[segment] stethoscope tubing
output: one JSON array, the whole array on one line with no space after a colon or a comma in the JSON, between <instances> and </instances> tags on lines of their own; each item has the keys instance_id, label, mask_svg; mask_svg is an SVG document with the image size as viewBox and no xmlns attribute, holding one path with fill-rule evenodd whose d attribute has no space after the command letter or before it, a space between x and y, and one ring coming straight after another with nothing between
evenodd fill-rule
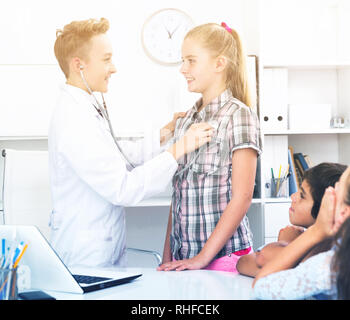
<instances>
[{"instance_id":1,"label":"stethoscope tubing","mask_svg":"<svg viewBox=\"0 0 350 320\"><path fill-rule=\"evenodd\" d=\"M98 108L102 114L105 119L106 119L113 139L118 149L127 163L134 169L136 167L130 159L126 156L118 142L113 129L109 116L104 98L102 91L101 94L103 102L103 107L93 93L84 77L82 70L80 70L81 77L87 89L94 99L96 103Z\"/></svg>"}]
</instances>

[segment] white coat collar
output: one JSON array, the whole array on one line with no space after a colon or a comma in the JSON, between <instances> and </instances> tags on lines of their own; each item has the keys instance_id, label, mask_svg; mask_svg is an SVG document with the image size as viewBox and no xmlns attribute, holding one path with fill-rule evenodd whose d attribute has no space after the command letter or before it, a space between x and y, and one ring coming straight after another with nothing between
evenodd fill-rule
<instances>
[{"instance_id":1,"label":"white coat collar","mask_svg":"<svg viewBox=\"0 0 350 320\"><path fill-rule=\"evenodd\" d=\"M90 94L84 90L80 88L70 85L65 83L64 85L63 83L61 89L65 91L75 100L78 105L82 107L86 110L86 104L90 105L91 107L92 108L88 108L99 120L104 119L98 112L96 108L97 103L96 102L95 98Z\"/></svg>"},{"instance_id":2,"label":"white coat collar","mask_svg":"<svg viewBox=\"0 0 350 320\"><path fill-rule=\"evenodd\" d=\"M93 98L89 93L82 89L68 84L63 84L62 87L62 89L66 91L71 95L72 95L75 100L77 100L77 102L81 102L82 100L86 100L90 103L94 103L95 102Z\"/></svg>"}]
</instances>

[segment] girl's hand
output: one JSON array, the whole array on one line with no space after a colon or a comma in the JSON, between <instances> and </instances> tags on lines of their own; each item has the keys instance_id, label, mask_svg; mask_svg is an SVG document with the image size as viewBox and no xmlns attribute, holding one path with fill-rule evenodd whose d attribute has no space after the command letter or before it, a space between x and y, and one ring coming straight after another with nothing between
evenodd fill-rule
<instances>
[{"instance_id":1,"label":"girl's hand","mask_svg":"<svg viewBox=\"0 0 350 320\"><path fill-rule=\"evenodd\" d=\"M329 238L335 235L341 225L335 221L336 197L335 189L332 187L328 187L325 192L322 200L318 216L314 225L312 226L318 233L322 238Z\"/></svg>"},{"instance_id":2,"label":"girl's hand","mask_svg":"<svg viewBox=\"0 0 350 320\"><path fill-rule=\"evenodd\" d=\"M284 241L288 243L292 241L304 232L304 228L290 225L291 226L287 226L279 231L278 240L279 241Z\"/></svg>"},{"instance_id":3,"label":"girl's hand","mask_svg":"<svg viewBox=\"0 0 350 320\"><path fill-rule=\"evenodd\" d=\"M192 270L196 270L201 269L207 266L209 264L200 257L200 255L198 255L194 257L193 258L181 260L165 263L164 263L157 268L158 271L169 271L176 270L174 271Z\"/></svg>"}]
</instances>

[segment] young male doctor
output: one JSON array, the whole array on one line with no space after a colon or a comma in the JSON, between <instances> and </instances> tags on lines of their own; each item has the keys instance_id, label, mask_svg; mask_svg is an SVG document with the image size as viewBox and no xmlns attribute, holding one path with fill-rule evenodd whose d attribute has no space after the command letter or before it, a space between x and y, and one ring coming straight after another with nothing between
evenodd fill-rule
<instances>
[{"instance_id":1,"label":"young male doctor","mask_svg":"<svg viewBox=\"0 0 350 320\"><path fill-rule=\"evenodd\" d=\"M125 266L126 232L124 206L136 204L143 199L163 191L170 181L178 166L177 160L187 153L210 141L213 128L205 123L194 125L189 129L182 139L165 151L157 155L152 159L131 169L122 153L131 154L125 150L125 146L117 145L113 136L113 132L107 120L108 114L103 106L96 100L94 92L107 93L109 77L117 71L112 62L112 48L106 33L109 28L109 22L103 18L98 21L93 19L72 22L56 33L55 54L61 68L67 80L61 91L60 96L52 117L49 132L49 158L50 176L53 207L50 222L52 232L51 243L66 265L101 266ZM160 148L160 134L152 147ZM135 146L132 158L142 148Z\"/></svg>"}]
</instances>

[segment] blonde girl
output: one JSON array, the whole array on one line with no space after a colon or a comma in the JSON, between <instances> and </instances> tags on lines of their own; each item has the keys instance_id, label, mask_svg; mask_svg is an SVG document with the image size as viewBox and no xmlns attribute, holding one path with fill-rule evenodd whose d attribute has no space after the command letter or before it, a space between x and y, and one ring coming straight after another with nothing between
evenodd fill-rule
<instances>
[{"instance_id":1,"label":"blonde girl","mask_svg":"<svg viewBox=\"0 0 350 320\"><path fill-rule=\"evenodd\" d=\"M183 157L173 180L173 194L163 255L163 263L157 270L209 269L236 272L236 264L239 257L250 252L252 245L252 237L246 214L251 204L254 186L257 162L257 158L261 152L261 141L258 117L250 107L250 100L244 54L239 36L236 31L223 24L208 23L194 28L185 37L182 48L183 63L180 71L186 79L189 91L201 93L202 97L177 123L174 134L176 139L180 138L192 123L209 122L216 130L211 141L198 150Z\"/></svg>"}]
</instances>

